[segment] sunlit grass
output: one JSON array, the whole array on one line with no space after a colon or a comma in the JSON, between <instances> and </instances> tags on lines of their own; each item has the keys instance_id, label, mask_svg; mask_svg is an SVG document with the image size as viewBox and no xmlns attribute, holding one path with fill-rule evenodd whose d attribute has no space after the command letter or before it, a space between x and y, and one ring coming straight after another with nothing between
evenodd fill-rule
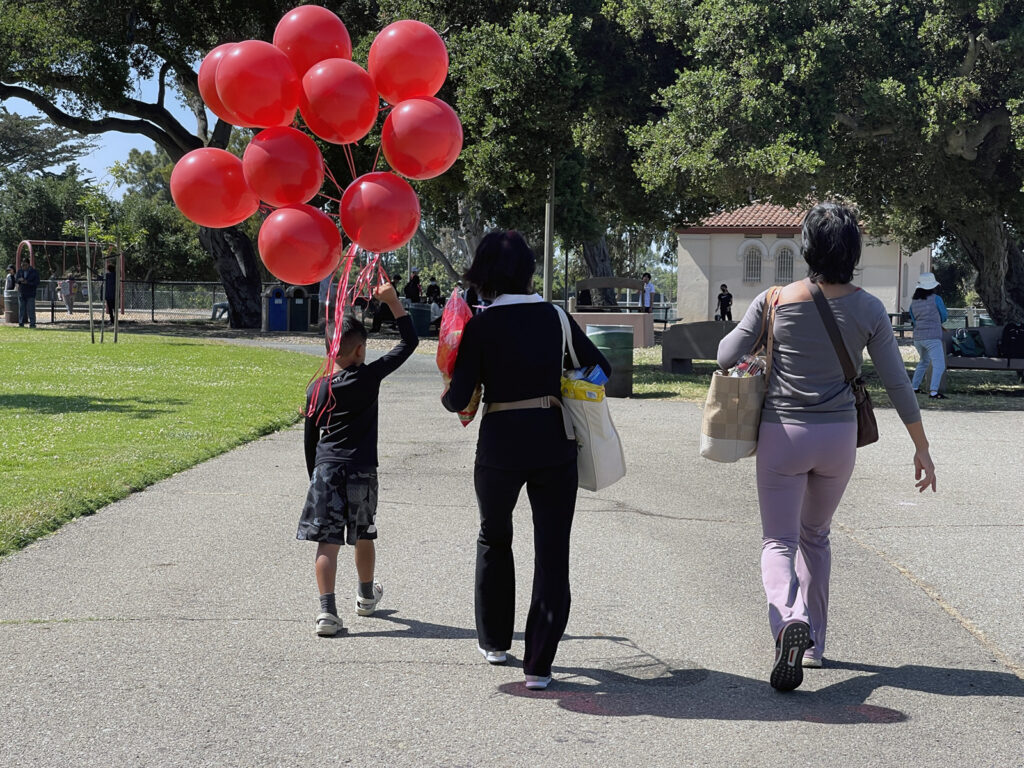
<instances>
[{"instance_id":1,"label":"sunlit grass","mask_svg":"<svg viewBox=\"0 0 1024 768\"><path fill-rule=\"evenodd\" d=\"M0 555L19 548L77 516L89 513L134 491L243 443L297 421L305 385L318 366L317 358L288 352L185 339L122 334L118 343L90 344L88 334L0 327Z\"/></svg>"}]
</instances>

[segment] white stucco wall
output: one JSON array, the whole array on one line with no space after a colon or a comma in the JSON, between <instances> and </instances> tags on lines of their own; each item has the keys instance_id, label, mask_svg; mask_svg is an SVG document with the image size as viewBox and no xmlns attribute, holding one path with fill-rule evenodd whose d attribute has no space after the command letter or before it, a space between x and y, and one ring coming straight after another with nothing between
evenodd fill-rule
<instances>
[{"instance_id":1,"label":"white stucco wall","mask_svg":"<svg viewBox=\"0 0 1024 768\"><path fill-rule=\"evenodd\" d=\"M756 296L779 281L776 274L775 249L785 245L794 250L793 279L801 279L806 273L806 266L799 254L800 244L799 235L791 236L766 234L757 237L728 233L709 235L680 233L678 240L678 315L685 323L712 319L721 283L727 284L734 298L733 319L738 321ZM927 248L911 254L905 249L901 257L897 243L866 239L862 253L861 268L853 282L879 297L890 312L905 310L919 274L930 269L931 249ZM762 258L760 282L744 282L744 264L743 253L748 240L762 243L766 256ZM910 285L901 284L901 271L907 276Z\"/></svg>"}]
</instances>

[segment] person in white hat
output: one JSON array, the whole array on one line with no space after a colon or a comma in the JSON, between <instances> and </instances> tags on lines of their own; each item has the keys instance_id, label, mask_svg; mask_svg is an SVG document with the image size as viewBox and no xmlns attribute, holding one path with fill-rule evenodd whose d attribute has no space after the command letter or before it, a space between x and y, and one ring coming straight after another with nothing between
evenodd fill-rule
<instances>
[{"instance_id":1,"label":"person in white hat","mask_svg":"<svg viewBox=\"0 0 1024 768\"><path fill-rule=\"evenodd\" d=\"M915 392L919 392L929 365L931 368L930 399L946 399L939 389L946 366L942 323L946 321L948 315L943 301L936 291L940 285L931 271L920 275L912 299L910 318L914 327L913 336L914 344L920 356L920 361L912 377L912 384Z\"/></svg>"}]
</instances>

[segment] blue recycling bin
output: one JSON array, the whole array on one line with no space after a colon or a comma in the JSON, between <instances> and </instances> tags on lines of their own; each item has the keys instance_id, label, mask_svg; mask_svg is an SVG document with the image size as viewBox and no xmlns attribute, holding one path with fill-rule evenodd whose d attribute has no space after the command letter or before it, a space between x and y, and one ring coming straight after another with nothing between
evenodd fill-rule
<instances>
[{"instance_id":1,"label":"blue recycling bin","mask_svg":"<svg viewBox=\"0 0 1024 768\"><path fill-rule=\"evenodd\" d=\"M286 331L288 327L288 305L284 288L280 286L273 286L263 294L262 330L267 331Z\"/></svg>"}]
</instances>

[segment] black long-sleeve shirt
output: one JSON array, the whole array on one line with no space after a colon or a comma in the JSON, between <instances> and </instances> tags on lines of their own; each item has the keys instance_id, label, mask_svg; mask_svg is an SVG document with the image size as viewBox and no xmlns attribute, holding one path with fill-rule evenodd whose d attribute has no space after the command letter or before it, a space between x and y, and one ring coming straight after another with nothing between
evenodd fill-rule
<instances>
[{"instance_id":1,"label":"black long-sleeve shirt","mask_svg":"<svg viewBox=\"0 0 1024 768\"><path fill-rule=\"evenodd\" d=\"M470 319L463 331L451 384L442 401L449 411L465 410L477 384L483 383L483 402L509 402L545 396L561 397L561 371L573 364L563 352L561 322L556 309L548 302L492 306ZM513 469L555 466L573 460L576 455L576 442L567 438L560 409L553 408L494 412L485 416L480 427L476 459L477 465ZM570 316L573 345L581 366L599 365L610 376L610 364Z\"/></svg>"},{"instance_id":2,"label":"black long-sleeve shirt","mask_svg":"<svg viewBox=\"0 0 1024 768\"><path fill-rule=\"evenodd\" d=\"M328 397L328 388L324 379L314 382L307 390L305 413L309 413L310 404L316 392L317 401L312 416L306 415L304 426L304 441L307 469L310 475L318 463L344 463L362 467L376 467L378 463L378 397L381 381L403 364L414 351L419 342L410 316L404 315L396 321L402 339L390 352L372 363L350 366L337 372L331 377L329 389L335 400L330 412L319 415Z\"/></svg>"}]
</instances>

